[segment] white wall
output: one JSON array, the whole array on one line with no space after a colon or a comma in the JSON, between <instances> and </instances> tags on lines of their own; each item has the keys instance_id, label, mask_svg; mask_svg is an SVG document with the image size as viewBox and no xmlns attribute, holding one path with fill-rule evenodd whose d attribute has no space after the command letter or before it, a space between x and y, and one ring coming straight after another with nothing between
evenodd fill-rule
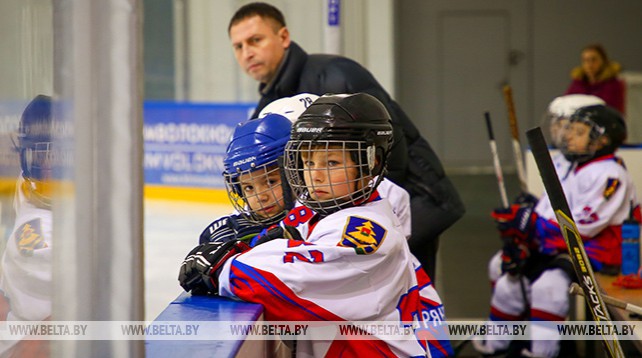
<instances>
[{"instance_id":1,"label":"white wall","mask_svg":"<svg viewBox=\"0 0 642 358\"><path fill-rule=\"evenodd\" d=\"M29 100L38 94L52 95L53 90L53 39L52 10L51 1L45 0L29 0L25 1L0 1L0 64L0 99L22 99Z\"/></svg>"}]
</instances>

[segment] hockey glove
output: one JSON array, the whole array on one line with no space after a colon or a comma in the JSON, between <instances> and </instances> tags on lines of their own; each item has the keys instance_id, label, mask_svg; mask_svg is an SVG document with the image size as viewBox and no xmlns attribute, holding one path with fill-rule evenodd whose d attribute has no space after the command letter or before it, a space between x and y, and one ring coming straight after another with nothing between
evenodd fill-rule
<instances>
[{"instance_id":1,"label":"hockey glove","mask_svg":"<svg viewBox=\"0 0 642 358\"><path fill-rule=\"evenodd\" d=\"M509 208L500 208L493 211L492 216L495 220L496 226L499 231L502 238L515 238L524 243L529 242L533 236L537 215L534 211L533 205L521 204L514 204Z\"/></svg>"},{"instance_id":2,"label":"hockey glove","mask_svg":"<svg viewBox=\"0 0 642 358\"><path fill-rule=\"evenodd\" d=\"M214 294L218 294L218 279L219 271L225 262L234 255L244 252L251 248L245 243L240 241L232 241L222 242L218 242L206 243L198 246L189 253L181 265L178 279L181 286L187 292L192 291L193 295Z\"/></svg>"},{"instance_id":3,"label":"hockey glove","mask_svg":"<svg viewBox=\"0 0 642 358\"><path fill-rule=\"evenodd\" d=\"M251 222L241 215L230 215L218 219L211 223L201 234L199 240L200 244L217 241L224 242L235 240L249 241L262 231L264 227Z\"/></svg>"},{"instance_id":4,"label":"hockey glove","mask_svg":"<svg viewBox=\"0 0 642 358\"><path fill-rule=\"evenodd\" d=\"M283 224L283 226L276 224L262 231L252 240L250 242L250 247L254 247L263 243L276 239L284 239L289 240L304 241L300 233L295 227Z\"/></svg>"},{"instance_id":5,"label":"hockey glove","mask_svg":"<svg viewBox=\"0 0 642 358\"><path fill-rule=\"evenodd\" d=\"M506 273L514 275L521 273L522 270L530 256L530 251L528 245L514 238L506 237L502 238L504 242L501 257L502 261L501 266L502 273Z\"/></svg>"}]
</instances>

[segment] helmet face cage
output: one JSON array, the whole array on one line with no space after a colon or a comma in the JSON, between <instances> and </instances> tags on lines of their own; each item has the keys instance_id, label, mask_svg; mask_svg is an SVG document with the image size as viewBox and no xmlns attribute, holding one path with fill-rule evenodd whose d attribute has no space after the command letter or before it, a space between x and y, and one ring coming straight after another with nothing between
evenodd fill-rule
<instances>
[{"instance_id":1,"label":"helmet face cage","mask_svg":"<svg viewBox=\"0 0 642 358\"><path fill-rule=\"evenodd\" d=\"M605 133L604 128L599 126L593 122L582 120L572 120L565 130L566 144L561 148L564 155L571 161L584 162L594 157L596 153L598 144L598 139ZM568 144L569 139L568 138L572 136L584 136L586 131L588 131L588 142L584 149L580 149ZM584 126L578 126L578 124L588 126L588 128L581 128Z\"/></svg>"},{"instance_id":2,"label":"helmet face cage","mask_svg":"<svg viewBox=\"0 0 642 358\"><path fill-rule=\"evenodd\" d=\"M598 105L603 105L605 102L598 97L592 95L578 94L570 94L557 97L549 104L545 120L543 127L549 129L545 132L551 137L549 143L558 148L563 149L565 142L565 136L568 129L570 117L578 110L583 107Z\"/></svg>"},{"instance_id":3,"label":"helmet face cage","mask_svg":"<svg viewBox=\"0 0 642 358\"><path fill-rule=\"evenodd\" d=\"M567 132L569 137L584 135L588 132L588 141L586 148L580 149L575 147L571 148L567 145L563 152L567 159L579 162L584 162L596 156L612 153L622 142L626 135L626 131L623 120L619 114L605 106L601 105L580 108L571 116L569 126Z\"/></svg>"},{"instance_id":4,"label":"helmet face cage","mask_svg":"<svg viewBox=\"0 0 642 358\"><path fill-rule=\"evenodd\" d=\"M282 179L281 170L276 159L263 165L246 170L223 174L229 199L232 204L237 211L246 217L248 221L261 225L270 225L276 223L285 217L286 212L289 208L289 204L285 202L284 194L288 189L287 184Z\"/></svg>"},{"instance_id":5,"label":"helmet face cage","mask_svg":"<svg viewBox=\"0 0 642 358\"><path fill-rule=\"evenodd\" d=\"M555 113L548 112L546 116L545 121L543 126L550 139L549 143L556 148L561 149L565 146L565 136L568 129L569 123L569 118L567 117L554 114Z\"/></svg>"},{"instance_id":6,"label":"helmet face cage","mask_svg":"<svg viewBox=\"0 0 642 358\"><path fill-rule=\"evenodd\" d=\"M30 179L33 179L41 181L50 179L52 170L52 150L51 152L52 142L38 142L21 149L21 165L24 175Z\"/></svg>"},{"instance_id":7,"label":"helmet face cage","mask_svg":"<svg viewBox=\"0 0 642 358\"><path fill-rule=\"evenodd\" d=\"M53 168L52 149L51 151L52 142L39 142L32 143L27 147L20 148L20 159L23 172L22 176L27 184L24 188L29 191L29 198L32 203L40 207L47 208L51 208L51 201L52 189L50 181L52 177Z\"/></svg>"},{"instance_id":8,"label":"helmet face cage","mask_svg":"<svg viewBox=\"0 0 642 358\"><path fill-rule=\"evenodd\" d=\"M571 160L575 160L579 162L583 162L595 157L612 154L625 141L627 134L626 125L622 116L619 112L614 109L604 105L596 105L584 107L579 109L572 115L570 120L571 124L570 130L572 135L584 134L588 142L587 149L577 148L571 144L572 137L567 138L569 142L567 146L572 148L568 148L564 154Z\"/></svg>"},{"instance_id":9,"label":"helmet face cage","mask_svg":"<svg viewBox=\"0 0 642 358\"><path fill-rule=\"evenodd\" d=\"M383 177L374 172L376 166L376 146L368 145L363 141L293 140L286 145L285 171L289 184L298 200L307 207L322 215L328 215L341 209L358 205L368 200ZM339 164L331 163L338 160Z\"/></svg>"}]
</instances>

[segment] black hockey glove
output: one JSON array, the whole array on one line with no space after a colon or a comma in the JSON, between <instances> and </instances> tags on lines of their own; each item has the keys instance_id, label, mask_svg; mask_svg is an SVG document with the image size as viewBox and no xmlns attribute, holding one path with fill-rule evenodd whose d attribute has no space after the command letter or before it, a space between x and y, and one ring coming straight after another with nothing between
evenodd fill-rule
<instances>
[{"instance_id":1,"label":"black hockey glove","mask_svg":"<svg viewBox=\"0 0 642 358\"><path fill-rule=\"evenodd\" d=\"M178 279L181 286L187 292L192 291L193 295L214 294L218 294L218 280L219 270L228 259L236 254L244 252L250 249L248 245L240 241L233 241L221 242L217 242L207 243L200 245L195 248L187 255L180 268Z\"/></svg>"},{"instance_id":2,"label":"black hockey glove","mask_svg":"<svg viewBox=\"0 0 642 358\"><path fill-rule=\"evenodd\" d=\"M530 250L527 244L517 239L508 237L502 237L503 242L501 269L503 273L508 273L513 275L521 273L523 268L531 254L530 255Z\"/></svg>"},{"instance_id":3,"label":"black hockey glove","mask_svg":"<svg viewBox=\"0 0 642 358\"><path fill-rule=\"evenodd\" d=\"M531 240L534 233L535 223L537 215L534 211L534 206L527 204L514 204L507 208L501 208L495 209L491 215L495 220L496 226L499 231L502 238L515 238L522 242L528 242Z\"/></svg>"},{"instance_id":4,"label":"black hockey glove","mask_svg":"<svg viewBox=\"0 0 642 358\"><path fill-rule=\"evenodd\" d=\"M283 224L283 226L276 224L262 231L252 240L250 242L250 247L254 247L263 243L276 239L285 239L289 240L304 241L300 233L295 227Z\"/></svg>"},{"instance_id":5,"label":"black hockey glove","mask_svg":"<svg viewBox=\"0 0 642 358\"><path fill-rule=\"evenodd\" d=\"M248 241L252 239L264 229L264 227L251 222L241 215L230 215L218 219L211 223L201 234L199 240L200 244L217 241L224 242L235 240Z\"/></svg>"}]
</instances>

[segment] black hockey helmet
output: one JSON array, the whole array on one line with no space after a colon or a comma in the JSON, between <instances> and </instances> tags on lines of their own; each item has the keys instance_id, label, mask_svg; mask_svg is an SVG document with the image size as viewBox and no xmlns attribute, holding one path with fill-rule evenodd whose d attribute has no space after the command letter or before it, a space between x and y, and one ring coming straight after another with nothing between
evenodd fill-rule
<instances>
[{"instance_id":1,"label":"black hockey helmet","mask_svg":"<svg viewBox=\"0 0 642 358\"><path fill-rule=\"evenodd\" d=\"M286 172L288 180L298 199L305 205L322 214L328 214L342 208L356 205L368 199L385 174L386 162L391 149L393 140L391 118L384 105L373 96L364 93L325 95L318 99L303 112L293 126L289 143L286 147ZM301 152L322 150L323 147L341 149L349 154L358 172L357 178L354 182L354 190L351 195L327 201L319 201L311 199L304 178L304 171ZM366 180L368 185L361 185Z\"/></svg>"},{"instance_id":2,"label":"black hockey helmet","mask_svg":"<svg viewBox=\"0 0 642 358\"><path fill-rule=\"evenodd\" d=\"M589 142L591 146L595 147L598 139L603 137L607 138L607 142L601 148L585 153L572 153L567 150L564 154L570 160L575 160L580 162L585 161L594 157L613 153L625 140L627 136L627 131L625 122L622 116L617 110L605 105L593 105L579 108L570 118L570 123L578 122L586 124L590 127Z\"/></svg>"}]
</instances>

